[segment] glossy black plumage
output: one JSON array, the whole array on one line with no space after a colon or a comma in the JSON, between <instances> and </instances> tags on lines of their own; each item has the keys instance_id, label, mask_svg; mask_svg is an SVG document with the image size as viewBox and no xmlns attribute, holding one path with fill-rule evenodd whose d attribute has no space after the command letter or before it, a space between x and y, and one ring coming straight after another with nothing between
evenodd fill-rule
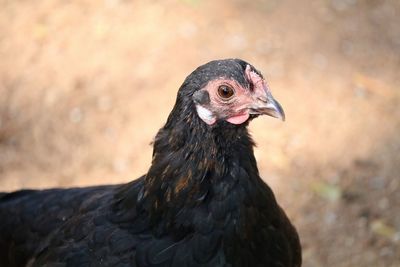
<instances>
[{"instance_id":1,"label":"glossy black plumage","mask_svg":"<svg viewBox=\"0 0 400 267\"><path fill-rule=\"evenodd\" d=\"M233 79L245 87L250 87L244 75L247 63L240 60L223 60L211 62L200 67L187 77L179 91L176 103L165 125L155 137L152 164L147 174L128 184L96 187L37 191L29 190L0 195L0 266L135 266L139 267L156 266L247 266L296 267L301 266L301 255L298 235L283 211L278 205L271 190L260 178L253 152L253 142L246 129L247 123L234 125L222 120L212 127L206 124L197 116L192 97L194 93L212 80L221 77Z\"/></svg>"}]
</instances>

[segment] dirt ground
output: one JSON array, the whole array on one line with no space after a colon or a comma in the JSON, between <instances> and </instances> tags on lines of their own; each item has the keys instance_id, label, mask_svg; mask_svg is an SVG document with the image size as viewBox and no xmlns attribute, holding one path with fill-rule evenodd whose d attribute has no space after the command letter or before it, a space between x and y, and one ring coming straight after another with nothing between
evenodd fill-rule
<instances>
[{"instance_id":1,"label":"dirt ground","mask_svg":"<svg viewBox=\"0 0 400 267\"><path fill-rule=\"evenodd\" d=\"M151 142L158 128L162 126L175 101L176 92L185 77L197 66L213 59L232 57L242 58L254 64L267 77L272 91L287 112L285 124L270 118L259 118L250 127L257 144L256 154L261 174L277 195L278 199L299 230L304 250L304 267L400 267L400 0L315 0L307 1L285 0L222 1L190 0L143 1L117 0L38 1L0 0L0 191L28 188L62 187L127 182L146 172L151 162Z\"/></svg>"}]
</instances>

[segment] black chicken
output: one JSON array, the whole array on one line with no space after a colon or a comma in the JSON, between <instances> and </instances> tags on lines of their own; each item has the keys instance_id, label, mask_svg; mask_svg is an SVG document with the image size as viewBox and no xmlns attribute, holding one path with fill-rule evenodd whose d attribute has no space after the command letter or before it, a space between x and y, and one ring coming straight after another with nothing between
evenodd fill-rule
<instances>
[{"instance_id":1,"label":"black chicken","mask_svg":"<svg viewBox=\"0 0 400 267\"><path fill-rule=\"evenodd\" d=\"M253 152L254 144L246 128L250 120L262 114L284 119L283 109L273 98L261 74L253 66L239 59L228 59L210 62L198 68L188 76L179 90L176 103L165 125L155 137L152 164L147 174L128 184L82 188L42 190L24 190L0 195L0 266L69 266L74 267L85 266L177 266L243 266L296 267L301 266L301 249L297 233L282 209L278 206L272 191L260 178Z\"/></svg>"}]
</instances>

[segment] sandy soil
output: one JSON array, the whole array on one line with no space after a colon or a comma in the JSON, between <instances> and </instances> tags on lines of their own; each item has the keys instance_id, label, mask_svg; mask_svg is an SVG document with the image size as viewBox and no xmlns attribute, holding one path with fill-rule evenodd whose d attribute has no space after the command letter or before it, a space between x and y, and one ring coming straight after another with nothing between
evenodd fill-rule
<instances>
[{"instance_id":1,"label":"sandy soil","mask_svg":"<svg viewBox=\"0 0 400 267\"><path fill-rule=\"evenodd\" d=\"M28 187L39 188L75 186L127 182L146 172L151 160L151 141L158 128L162 126L174 102L177 89L187 74L199 65L213 59L231 57L239 57L251 62L267 76L273 92L287 112L287 121L283 123L267 118L259 118L250 127L258 146L256 152L261 174L276 193L278 199L298 228L304 248L304 266L311 267L381 267L400 267L400 88L400 2L396 0L315 0L307 1L285 0L224 1L198 0L134 1L124 0L34 1L0 0L0 190L5 191Z\"/></svg>"}]
</instances>

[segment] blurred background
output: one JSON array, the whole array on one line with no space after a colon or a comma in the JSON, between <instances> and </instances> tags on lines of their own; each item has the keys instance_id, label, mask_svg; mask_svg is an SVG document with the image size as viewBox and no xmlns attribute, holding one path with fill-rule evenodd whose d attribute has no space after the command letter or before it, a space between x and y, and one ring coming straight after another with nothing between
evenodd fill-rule
<instances>
[{"instance_id":1,"label":"blurred background","mask_svg":"<svg viewBox=\"0 0 400 267\"><path fill-rule=\"evenodd\" d=\"M265 117L255 120L250 128L257 143L256 153L261 175L276 193L278 200L298 228L304 248L304 266L309 267L396 267L400 264L400 0L259 0L247 1L175 0L155 1L115 0L39 1L0 0L0 191L28 188L64 187L126 182L145 174L151 163L151 141L172 108L178 87L194 68L213 59L236 57L249 61L266 76L274 95L285 109L287 116L285 123Z\"/></svg>"}]
</instances>

